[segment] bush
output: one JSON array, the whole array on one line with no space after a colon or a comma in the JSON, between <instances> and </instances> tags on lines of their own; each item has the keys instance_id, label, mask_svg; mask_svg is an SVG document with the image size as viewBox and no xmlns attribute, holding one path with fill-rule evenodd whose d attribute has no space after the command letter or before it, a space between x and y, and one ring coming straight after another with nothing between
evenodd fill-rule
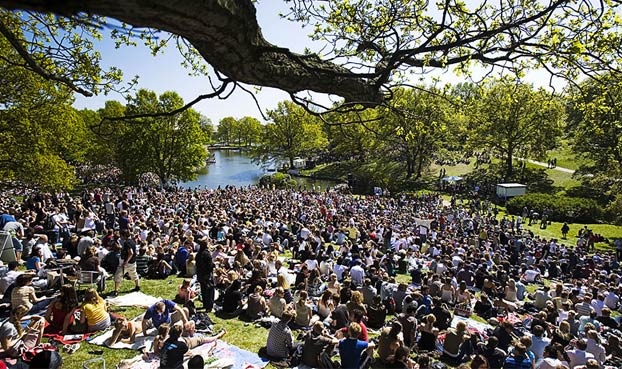
<instances>
[{"instance_id":1,"label":"bush","mask_svg":"<svg viewBox=\"0 0 622 369\"><path fill-rule=\"evenodd\" d=\"M273 174L267 174L260 177L259 182L260 186L265 187L275 187L280 189L283 188L288 188L296 186L297 184L296 180L292 179L290 175L278 172Z\"/></svg>"},{"instance_id":2,"label":"bush","mask_svg":"<svg viewBox=\"0 0 622 369\"><path fill-rule=\"evenodd\" d=\"M549 220L563 222L593 223L601 219L603 215L601 208L596 201L589 199L561 196L539 193L530 193L525 195L515 197L507 202L507 209L510 214L520 214L525 206L526 207L542 214L543 210L548 209L549 213Z\"/></svg>"}]
</instances>

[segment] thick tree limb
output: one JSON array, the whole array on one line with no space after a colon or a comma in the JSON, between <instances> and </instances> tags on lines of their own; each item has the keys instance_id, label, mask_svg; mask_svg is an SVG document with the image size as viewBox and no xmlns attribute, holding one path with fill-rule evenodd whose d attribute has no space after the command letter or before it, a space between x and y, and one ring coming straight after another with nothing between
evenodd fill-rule
<instances>
[{"instance_id":1,"label":"thick tree limb","mask_svg":"<svg viewBox=\"0 0 622 369\"><path fill-rule=\"evenodd\" d=\"M113 18L136 27L145 27L157 29L181 36L190 42L208 63L228 77L238 82L276 88L292 93L308 90L320 93L339 95L350 101L371 105L381 102L383 98L371 79L363 78L336 64L316 58L282 51L264 39L256 19L255 8L250 0L108 0L60 0L56 1L42 0L0 0L0 6L9 9L21 9L70 16L80 13L94 14Z\"/></svg>"}]
</instances>

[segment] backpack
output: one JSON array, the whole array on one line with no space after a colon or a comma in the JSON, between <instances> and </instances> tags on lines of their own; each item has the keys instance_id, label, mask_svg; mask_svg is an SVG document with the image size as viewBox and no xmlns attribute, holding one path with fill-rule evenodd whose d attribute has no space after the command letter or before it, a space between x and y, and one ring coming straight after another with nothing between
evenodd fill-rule
<instances>
[{"instance_id":1,"label":"backpack","mask_svg":"<svg viewBox=\"0 0 622 369\"><path fill-rule=\"evenodd\" d=\"M47 230L53 230L56 224L56 223L53 218L55 214L51 214L47 216L44 222L44 229Z\"/></svg>"}]
</instances>

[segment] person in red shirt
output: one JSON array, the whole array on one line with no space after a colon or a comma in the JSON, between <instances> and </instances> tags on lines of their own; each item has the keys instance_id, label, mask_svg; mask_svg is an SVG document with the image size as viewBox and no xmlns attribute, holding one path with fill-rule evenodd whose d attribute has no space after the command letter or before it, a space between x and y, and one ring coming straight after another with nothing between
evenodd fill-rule
<instances>
[{"instance_id":1,"label":"person in red shirt","mask_svg":"<svg viewBox=\"0 0 622 369\"><path fill-rule=\"evenodd\" d=\"M359 324L361 328L361 331L358 337L358 340L368 342L368 338L369 340L367 329L363 321L364 314L360 309L355 309L350 312L349 317L350 323L355 322ZM348 333L348 327L344 327L337 331L336 334L337 338L340 339L346 337Z\"/></svg>"}]
</instances>

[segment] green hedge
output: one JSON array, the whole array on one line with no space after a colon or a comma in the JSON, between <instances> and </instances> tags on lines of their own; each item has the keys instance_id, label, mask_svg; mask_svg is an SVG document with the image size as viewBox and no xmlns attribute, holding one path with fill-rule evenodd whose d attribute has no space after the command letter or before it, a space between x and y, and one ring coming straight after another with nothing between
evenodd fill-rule
<instances>
[{"instance_id":1,"label":"green hedge","mask_svg":"<svg viewBox=\"0 0 622 369\"><path fill-rule=\"evenodd\" d=\"M512 214L520 214L525 206L541 214L544 209L549 209L550 214L549 220L563 222L593 223L601 219L603 215L602 209L595 200L589 199L579 198L537 193L530 193L525 195L515 197L507 202L507 210Z\"/></svg>"},{"instance_id":2,"label":"green hedge","mask_svg":"<svg viewBox=\"0 0 622 369\"><path fill-rule=\"evenodd\" d=\"M277 172L273 174L267 174L260 177L259 182L260 186L267 187L275 187L280 189L285 188L291 188L297 185L296 179L292 179L290 175L278 172Z\"/></svg>"}]
</instances>

